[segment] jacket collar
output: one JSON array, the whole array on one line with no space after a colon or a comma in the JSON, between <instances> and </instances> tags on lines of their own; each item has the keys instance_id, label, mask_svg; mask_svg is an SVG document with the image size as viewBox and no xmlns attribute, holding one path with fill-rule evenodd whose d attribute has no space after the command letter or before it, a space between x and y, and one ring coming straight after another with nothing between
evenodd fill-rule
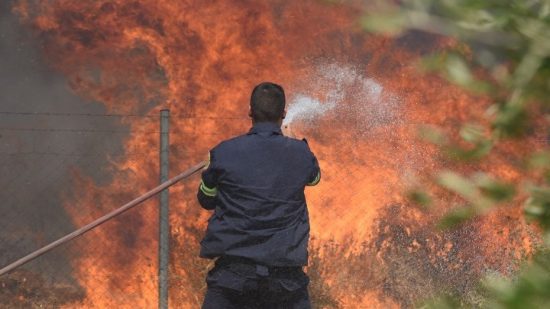
<instances>
[{"instance_id":1,"label":"jacket collar","mask_svg":"<svg viewBox=\"0 0 550 309\"><path fill-rule=\"evenodd\" d=\"M282 132L280 127L277 123L269 122L258 122L260 123L255 123L248 133L248 135L252 134L265 133L270 133L278 135L282 135Z\"/></svg>"}]
</instances>

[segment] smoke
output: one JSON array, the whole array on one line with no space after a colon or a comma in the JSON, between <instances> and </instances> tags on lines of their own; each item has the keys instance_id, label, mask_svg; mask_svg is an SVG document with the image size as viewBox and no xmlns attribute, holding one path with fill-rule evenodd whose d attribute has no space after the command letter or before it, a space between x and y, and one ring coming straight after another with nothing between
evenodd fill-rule
<instances>
[{"instance_id":1,"label":"smoke","mask_svg":"<svg viewBox=\"0 0 550 309\"><path fill-rule=\"evenodd\" d=\"M75 229L62 205L60 197L71 189L71 168L81 169L99 181L106 181L108 174L101 170L106 163L107 157L121 153L121 142L128 133L121 133L125 128L116 117L91 117L83 114L103 114L106 110L99 104L77 97L69 87L66 79L51 69L41 56L40 40L30 35L30 31L22 26L11 10L13 1L1 1L0 6L0 94L0 187L0 227L0 266L4 266L18 258L58 238ZM70 275L65 249L58 249L40 258L38 263L30 263L26 267L43 273L49 279L58 281Z\"/></svg>"}]
</instances>

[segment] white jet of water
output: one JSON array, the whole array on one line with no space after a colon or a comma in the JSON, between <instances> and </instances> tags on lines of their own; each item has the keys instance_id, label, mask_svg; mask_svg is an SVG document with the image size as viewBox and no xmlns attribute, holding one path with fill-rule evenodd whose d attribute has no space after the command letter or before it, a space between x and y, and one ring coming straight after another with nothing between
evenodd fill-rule
<instances>
[{"instance_id":1,"label":"white jet of water","mask_svg":"<svg viewBox=\"0 0 550 309\"><path fill-rule=\"evenodd\" d=\"M291 102L289 105L286 116L283 122L284 126L291 124L293 121L298 120L305 122L312 122L323 115L328 111L336 107L336 102L321 103L320 101L302 94L298 94Z\"/></svg>"}]
</instances>

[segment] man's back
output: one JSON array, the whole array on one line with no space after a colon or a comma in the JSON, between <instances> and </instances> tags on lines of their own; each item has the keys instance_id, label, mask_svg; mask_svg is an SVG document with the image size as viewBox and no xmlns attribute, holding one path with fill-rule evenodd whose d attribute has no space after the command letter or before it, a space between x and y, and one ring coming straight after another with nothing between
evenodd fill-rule
<instances>
[{"instance_id":1,"label":"man's back","mask_svg":"<svg viewBox=\"0 0 550 309\"><path fill-rule=\"evenodd\" d=\"M210 151L210 164L203 173L197 197L202 208L215 211L209 220L205 237L201 242L201 256L207 258L217 258L215 265L208 273L206 280L208 286L202 309L233 308L311 308L307 287L309 280L301 267L307 264L307 250L309 234L309 221L304 192L305 185L316 185L321 177L317 161L305 141L300 141L283 136L280 127L286 114L284 90L281 86L267 82L258 85L252 90L249 114L252 120L253 127L248 134L223 142Z\"/></svg>"},{"instance_id":2,"label":"man's back","mask_svg":"<svg viewBox=\"0 0 550 309\"><path fill-rule=\"evenodd\" d=\"M307 264L307 245L309 233L309 222L303 187L318 181L319 169L316 159L305 142L283 136L276 123L256 123L248 134L223 142L212 150L210 166L203 174L203 183L206 188L216 188L215 212L209 222L208 230L202 244L201 256L206 257L229 256L246 258L265 265L274 266L301 266Z\"/></svg>"}]
</instances>

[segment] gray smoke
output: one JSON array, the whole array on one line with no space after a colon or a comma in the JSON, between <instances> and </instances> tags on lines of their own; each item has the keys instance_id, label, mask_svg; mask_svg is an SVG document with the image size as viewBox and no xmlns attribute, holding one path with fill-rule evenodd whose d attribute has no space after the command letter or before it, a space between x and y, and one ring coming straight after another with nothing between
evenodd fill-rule
<instances>
[{"instance_id":1,"label":"gray smoke","mask_svg":"<svg viewBox=\"0 0 550 309\"><path fill-rule=\"evenodd\" d=\"M39 39L32 37L30 30L23 27L11 11L12 1L1 1L0 6L0 267L76 229L62 206L61 194L79 194L72 191L70 170L75 167L99 181L107 180L108 175L101 171L107 164L107 157L121 155L122 143L128 128L122 125L119 117L85 116L81 114L104 114L105 110L100 103L86 101L78 97L71 91L65 78L48 66L41 55ZM42 273L52 280L71 279L66 247L60 247L24 267Z\"/></svg>"}]
</instances>

